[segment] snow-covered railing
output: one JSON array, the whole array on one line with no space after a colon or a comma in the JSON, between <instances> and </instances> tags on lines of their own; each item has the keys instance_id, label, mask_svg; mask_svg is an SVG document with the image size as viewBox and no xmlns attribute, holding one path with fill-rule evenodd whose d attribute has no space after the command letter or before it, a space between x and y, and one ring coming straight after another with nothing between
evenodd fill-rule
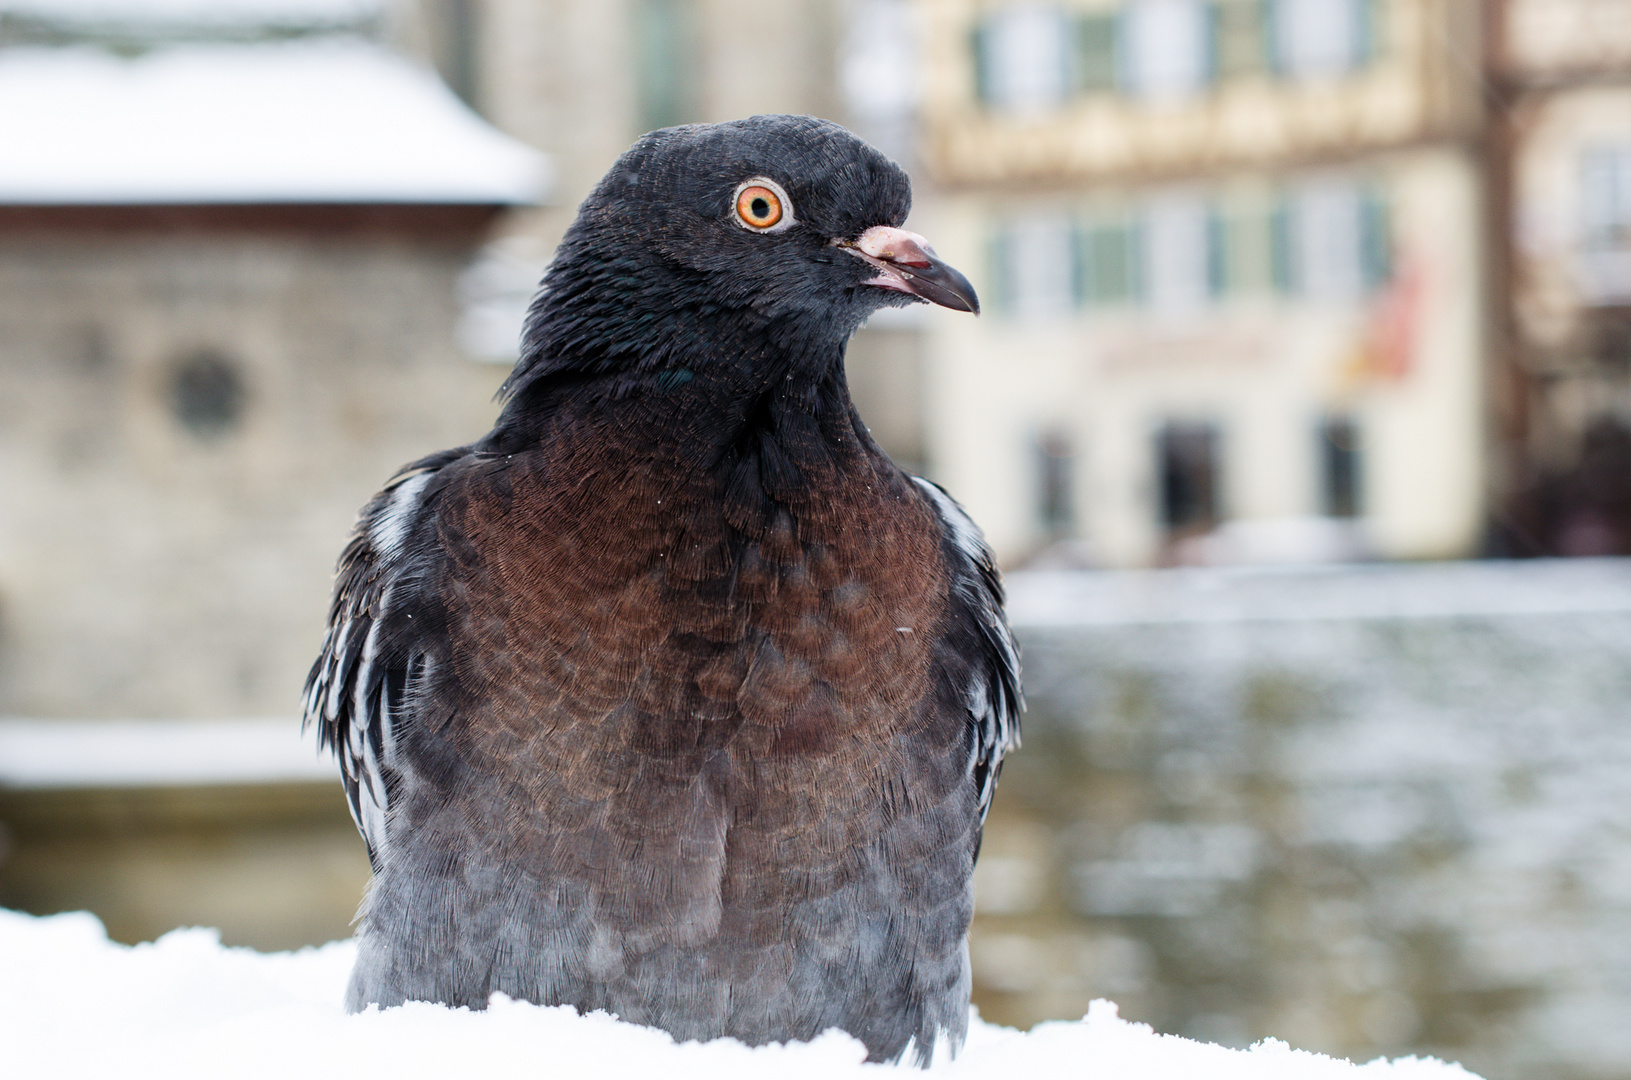
<instances>
[{"instance_id":1,"label":"snow-covered railing","mask_svg":"<svg viewBox=\"0 0 1631 1080\"><path fill-rule=\"evenodd\" d=\"M213 720L68 720L0 719L0 787L23 790L114 787L133 788L174 786L299 783L339 780L333 760L317 752L315 737L301 738L299 720L290 718Z\"/></svg>"}]
</instances>

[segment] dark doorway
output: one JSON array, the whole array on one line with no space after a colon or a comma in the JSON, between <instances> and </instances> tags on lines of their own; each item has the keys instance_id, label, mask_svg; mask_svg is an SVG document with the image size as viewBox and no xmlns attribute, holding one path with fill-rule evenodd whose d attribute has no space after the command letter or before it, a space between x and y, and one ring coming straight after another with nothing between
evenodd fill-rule
<instances>
[{"instance_id":1,"label":"dark doorway","mask_svg":"<svg viewBox=\"0 0 1631 1080\"><path fill-rule=\"evenodd\" d=\"M1075 530L1075 509L1073 496L1075 453L1073 444L1068 436L1060 432L1050 432L1042 435L1037 441L1037 505L1040 522L1047 533L1054 537L1067 536Z\"/></svg>"},{"instance_id":2,"label":"dark doorway","mask_svg":"<svg viewBox=\"0 0 1631 1080\"><path fill-rule=\"evenodd\" d=\"M1362 486L1362 451L1360 430L1353 418L1346 416L1330 416L1321 421L1318 438L1321 473L1322 512L1329 517L1352 518L1363 514Z\"/></svg>"},{"instance_id":3,"label":"dark doorway","mask_svg":"<svg viewBox=\"0 0 1631 1080\"><path fill-rule=\"evenodd\" d=\"M1202 533L1215 527L1221 516L1219 493L1221 436L1217 424L1210 422L1175 422L1167 422L1157 433L1156 448L1159 473L1161 523L1170 534L1181 536Z\"/></svg>"}]
</instances>

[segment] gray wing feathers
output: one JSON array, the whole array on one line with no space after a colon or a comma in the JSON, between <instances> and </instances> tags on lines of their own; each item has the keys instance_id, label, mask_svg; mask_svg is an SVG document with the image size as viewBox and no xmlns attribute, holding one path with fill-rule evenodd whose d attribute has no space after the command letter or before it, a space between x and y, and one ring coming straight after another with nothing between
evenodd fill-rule
<instances>
[{"instance_id":1,"label":"gray wing feathers","mask_svg":"<svg viewBox=\"0 0 1631 1080\"><path fill-rule=\"evenodd\" d=\"M965 698L970 722L969 775L978 789L982 823L988 814L1004 755L1020 745L1020 714L1023 708L1018 650L1003 610L1004 592L994 558L979 529L961 508L941 487L919 477L913 477L935 506L947 529L949 545L957 554L955 591L975 625L981 654L975 664Z\"/></svg>"}]
</instances>

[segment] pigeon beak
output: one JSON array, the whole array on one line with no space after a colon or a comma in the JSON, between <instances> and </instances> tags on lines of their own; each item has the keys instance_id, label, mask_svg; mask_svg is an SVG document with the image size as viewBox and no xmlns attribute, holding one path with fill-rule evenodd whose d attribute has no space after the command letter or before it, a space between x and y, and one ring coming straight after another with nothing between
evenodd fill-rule
<instances>
[{"instance_id":1,"label":"pigeon beak","mask_svg":"<svg viewBox=\"0 0 1631 1080\"><path fill-rule=\"evenodd\" d=\"M923 236L903 229L875 225L852 241L836 240L832 242L877 268L879 274L863 284L903 292L951 309L979 314L979 303L974 288L962 274L936 257L932 248Z\"/></svg>"}]
</instances>

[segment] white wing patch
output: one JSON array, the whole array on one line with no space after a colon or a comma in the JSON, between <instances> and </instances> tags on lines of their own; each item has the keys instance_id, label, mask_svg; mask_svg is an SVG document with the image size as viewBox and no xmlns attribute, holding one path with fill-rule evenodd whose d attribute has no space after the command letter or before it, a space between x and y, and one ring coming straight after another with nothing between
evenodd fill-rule
<instances>
[{"instance_id":1,"label":"white wing patch","mask_svg":"<svg viewBox=\"0 0 1631 1080\"><path fill-rule=\"evenodd\" d=\"M377 559L393 561L400 553L404 542L421 509L420 496L433 475L429 470L408 477L389 490L389 498L384 506L372 519L369 526L369 535Z\"/></svg>"}]
</instances>

